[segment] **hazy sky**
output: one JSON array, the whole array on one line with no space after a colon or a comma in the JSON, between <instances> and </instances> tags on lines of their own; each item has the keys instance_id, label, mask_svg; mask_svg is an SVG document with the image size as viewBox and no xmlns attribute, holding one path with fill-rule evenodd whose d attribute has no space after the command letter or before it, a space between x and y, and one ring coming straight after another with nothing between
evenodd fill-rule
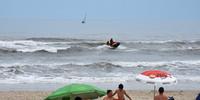
<instances>
[{"instance_id":1,"label":"hazy sky","mask_svg":"<svg viewBox=\"0 0 200 100\"><path fill-rule=\"evenodd\" d=\"M29 35L45 36L43 35L56 36L60 36L72 34L82 34L113 33L144 34L142 33L159 34L171 33L182 34L200 34L200 0L0 0L0 32L1 36L5 35L16 35L20 36ZM87 13L87 24L80 24L85 12Z\"/></svg>"}]
</instances>

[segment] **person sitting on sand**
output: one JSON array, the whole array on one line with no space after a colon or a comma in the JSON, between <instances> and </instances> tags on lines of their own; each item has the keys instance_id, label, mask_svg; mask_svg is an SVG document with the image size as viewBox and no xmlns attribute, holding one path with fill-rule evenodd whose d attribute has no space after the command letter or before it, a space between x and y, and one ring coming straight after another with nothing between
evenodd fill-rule
<instances>
[{"instance_id":1,"label":"person sitting on sand","mask_svg":"<svg viewBox=\"0 0 200 100\"><path fill-rule=\"evenodd\" d=\"M118 97L118 100L125 100L125 99L124 95L130 99L128 100L133 100L131 98L126 92L123 88L124 88L123 84L119 84L118 89L114 92L113 97L116 93Z\"/></svg>"},{"instance_id":2,"label":"person sitting on sand","mask_svg":"<svg viewBox=\"0 0 200 100\"><path fill-rule=\"evenodd\" d=\"M112 90L107 90L107 96L104 97L103 100L117 100L113 97L113 93Z\"/></svg>"},{"instance_id":3,"label":"person sitting on sand","mask_svg":"<svg viewBox=\"0 0 200 100\"><path fill-rule=\"evenodd\" d=\"M164 94L164 88L162 87L160 87L158 91L159 93L159 95L155 96L154 100L168 100L167 96L165 95Z\"/></svg>"},{"instance_id":4,"label":"person sitting on sand","mask_svg":"<svg viewBox=\"0 0 200 100\"><path fill-rule=\"evenodd\" d=\"M75 100L82 100L82 98L80 97L76 97Z\"/></svg>"}]
</instances>

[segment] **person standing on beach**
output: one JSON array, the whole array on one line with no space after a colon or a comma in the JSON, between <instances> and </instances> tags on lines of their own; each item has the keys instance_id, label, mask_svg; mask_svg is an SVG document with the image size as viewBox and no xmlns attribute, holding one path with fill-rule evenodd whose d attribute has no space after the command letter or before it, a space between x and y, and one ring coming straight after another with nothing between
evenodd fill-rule
<instances>
[{"instance_id":1,"label":"person standing on beach","mask_svg":"<svg viewBox=\"0 0 200 100\"><path fill-rule=\"evenodd\" d=\"M165 95L164 94L164 88L162 87L160 87L158 91L159 93L159 95L155 96L154 100L168 100L167 96Z\"/></svg>"},{"instance_id":2,"label":"person standing on beach","mask_svg":"<svg viewBox=\"0 0 200 100\"><path fill-rule=\"evenodd\" d=\"M133 100L131 98L126 92L123 88L124 88L123 84L119 84L118 89L114 92L113 97L116 93L118 97L118 100L125 100L124 94L128 99L129 97L129 100Z\"/></svg>"},{"instance_id":3,"label":"person standing on beach","mask_svg":"<svg viewBox=\"0 0 200 100\"><path fill-rule=\"evenodd\" d=\"M113 93L112 90L107 90L107 96L104 97L103 100L118 100L113 97Z\"/></svg>"}]
</instances>

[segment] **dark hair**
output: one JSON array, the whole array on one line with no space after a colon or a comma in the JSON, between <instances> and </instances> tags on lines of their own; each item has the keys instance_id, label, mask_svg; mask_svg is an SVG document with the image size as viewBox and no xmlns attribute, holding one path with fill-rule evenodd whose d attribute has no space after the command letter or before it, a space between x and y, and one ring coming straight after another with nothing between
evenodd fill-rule
<instances>
[{"instance_id":1,"label":"dark hair","mask_svg":"<svg viewBox=\"0 0 200 100\"><path fill-rule=\"evenodd\" d=\"M75 100L82 100L82 98L80 97L76 97Z\"/></svg>"},{"instance_id":2,"label":"dark hair","mask_svg":"<svg viewBox=\"0 0 200 100\"><path fill-rule=\"evenodd\" d=\"M158 91L159 91L160 94L164 93L164 88L162 87L160 87Z\"/></svg>"},{"instance_id":3,"label":"dark hair","mask_svg":"<svg viewBox=\"0 0 200 100\"><path fill-rule=\"evenodd\" d=\"M108 94L113 91L111 90L107 90L107 94Z\"/></svg>"},{"instance_id":4,"label":"dark hair","mask_svg":"<svg viewBox=\"0 0 200 100\"><path fill-rule=\"evenodd\" d=\"M123 84L119 84L118 88L121 89L123 89L124 88Z\"/></svg>"}]
</instances>

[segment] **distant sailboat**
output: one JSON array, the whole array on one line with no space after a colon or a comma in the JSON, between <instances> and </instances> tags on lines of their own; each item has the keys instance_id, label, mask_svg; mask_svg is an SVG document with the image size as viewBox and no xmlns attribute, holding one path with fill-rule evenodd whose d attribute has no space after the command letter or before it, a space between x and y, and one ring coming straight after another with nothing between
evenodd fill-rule
<instances>
[{"instance_id":1,"label":"distant sailboat","mask_svg":"<svg viewBox=\"0 0 200 100\"><path fill-rule=\"evenodd\" d=\"M86 22L86 18L87 14L85 13L83 20L80 22L83 24L87 23Z\"/></svg>"}]
</instances>

